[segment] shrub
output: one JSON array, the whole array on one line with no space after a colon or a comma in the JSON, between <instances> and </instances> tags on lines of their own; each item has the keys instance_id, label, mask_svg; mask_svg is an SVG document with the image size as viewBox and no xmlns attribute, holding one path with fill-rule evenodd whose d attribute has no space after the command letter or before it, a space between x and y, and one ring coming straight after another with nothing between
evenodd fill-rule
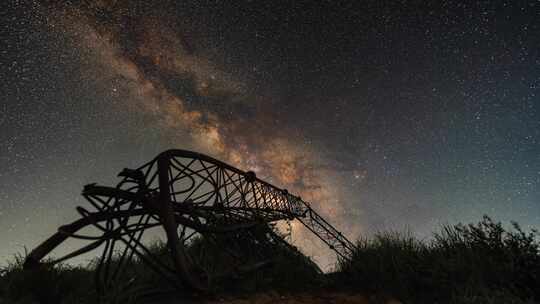
<instances>
[{"instance_id":1,"label":"shrub","mask_svg":"<svg viewBox=\"0 0 540 304\"><path fill-rule=\"evenodd\" d=\"M444 226L431 242L420 242L409 234L389 233L378 234L371 240L364 239L358 242L357 247L350 260L340 262L338 280L349 288L366 290L374 292L387 292L407 300L430 302L467 301L474 298L479 304L480 299L492 299L490 303L495 303L493 299L510 298L519 300L540 299L540 245L537 238L539 233L534 230L528 233L524 232L517 223L512 223L512 230L505 230L501 223L497 223L486 216L477 224ZM492 296L496 292L500 296Z\"/></svg>"}]
</instances>

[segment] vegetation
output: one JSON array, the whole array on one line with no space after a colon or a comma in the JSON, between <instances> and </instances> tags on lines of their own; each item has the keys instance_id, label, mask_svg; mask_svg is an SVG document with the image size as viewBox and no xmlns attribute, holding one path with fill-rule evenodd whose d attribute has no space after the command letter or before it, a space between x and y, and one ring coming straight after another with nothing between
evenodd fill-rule
<instances>
[{"instance_id":1,"label":"vegetation","mask_svg":"<svg viewBox=\"0 0 540 304\"><path fill-rule=\"evenodd\" d=\"M216 276L211 276L212 288L209 294L241 294L270 291L302 291L322 286L323 274L313 262L293 247L281 241L276 237L269 239L266 233L275 231L269 226L263 226L249 231L249 238L244 233L232 234L225 234L209 239L201 237L193 239L187 249L197 266ZM0 269L0 303L32 303L100 303L96 290L95 279L95 270L98 264L96 259L87 267L74 267L64 264L50 266L45 262L39 270L23 270L25 255L16 255L6 268ZM139 259L133 259L116 281L105 288L101 302L110 303L134 303L150 295L170 292L172 290L169 283ZM161 242L157 242L148 247L152 256L172 268L167 246ZM240 261L241 266L248 266L247 270L231 276L231 267ZM269 261L262 267L249 271L249 266L261 261ZM111 261L111 269L115 269L115 264L119 263L120 254ZM224 250L225 247L235 249L236 257L232 258L231 254Z\"/></svg>"},{"instance_id":2,"label":"vegetation","mask_svg":"<svg viewBox=\"0 0 540 304\"><path fill-rule=\"evenodd\" d=\"M501 223L496 223L486 216L477 224L446 226L429 242L422 242L409 235L404 235L397 233L382 233L371 239L360 240L351 260L340 262L336 283L350 289L360 289L370 292L388 293L406 301L417 303L526 303L540 300L540 248L537 231L525 232L514 222L510 231L505 230Z\"/></svg>"},{"instance_id":3,"label":"vegetation","mask_svg":"<svg viewBox=\"0 0 540 304\"><path fill-rule=\"evenodd\" d=\"M80 267L72 267L64 264L53 267L45 265L40 269L33 271L26 271L23 269L24 255L16 255L8 265L0 270L0 303L42 303L95 303L91 301L95 298L95 289L89 287L92 281L92 270Z\"/></svg>"},{"instance_id":4,"label":"vegetation","mask_svg":"<svg viewBox=\"0 0 540 304\"><path fill-rule=\"evenodd\" d=\"M478 224L445 226L429 241L421 241L409 234L387 232L357 242L357 247L351 259L339 261L336 272L325 276L303 255L286 245L276 242L250 242L233 235L211 241L200 238L192 242L189 249L192 253L198 253L197 263L203 267L211 268L217 273L225 271L232 263L229 256L223 253L222 242L237 245L244 254L241 258L246 264L250 263L257 250L272 258L272 263L261 269L221 280L218 276L213 280L214 294L235 293L242 294L274 290L288 293L325 288L329 290L393 296L407 303L535 303L540 300L540 245L537 231L524 232L515 222L508 231L500 224L485 216ZM84 268L65 265L45 266L35 272L22 270L23 255L17 255L7 266L0 270L0 303L97 303L97 297L94 286L94 265ZM111 303L134 303L143 290L150 290L165 286L164 282L141 262L135 260L121 281L123 285L107 290L107 301ZM166 257L166 247L158 243L150 248L156 256ZM253 232L252 239L260 239L265 233L265 229Z\"/></svg>"}]
</instances>

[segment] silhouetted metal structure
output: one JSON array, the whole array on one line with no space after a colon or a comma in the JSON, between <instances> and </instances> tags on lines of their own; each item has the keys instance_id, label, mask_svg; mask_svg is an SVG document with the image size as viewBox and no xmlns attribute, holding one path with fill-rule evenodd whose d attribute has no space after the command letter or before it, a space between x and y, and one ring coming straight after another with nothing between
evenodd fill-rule
<instances>
[{"instance_id":1,"label":"silhouetted metal structure","mask_svg":"<svg viewBox=\"0 0 540 304\"><path fill-rule=\"evenodd\" d=\"M46 256L68 238L87 240L88 244L50 263L57 263L80 255L103 246L103 252L97 266L97 280L103 288L118 276L128 261L135 257L172 282L181 281L182 285L201 290L207 289L209 282L208 274L197 265L186 246L198 235L209 236L228 233L249 235L258 224L297 219L324 242L342 258L347 258L355 246L350 241L319 215L302 199L257 178L253 172L245 172L206 155L184 150L169 150L159 154L156 158L137 169L125 169L118 175L124 178L116 187L101 186L94 184L86 185L82 194L96 210L90 211L82 207L76 207L81 218L67 225L61 226L55 234L36 247L28 256L25 262L25 268L37 267ZM155 227L163 227L166 236L170 259L170 263L164 263L162 258L158 258L142 241L143 234ZM274 240L280 237L268 230Z\"/></svg>"}]
</instances>

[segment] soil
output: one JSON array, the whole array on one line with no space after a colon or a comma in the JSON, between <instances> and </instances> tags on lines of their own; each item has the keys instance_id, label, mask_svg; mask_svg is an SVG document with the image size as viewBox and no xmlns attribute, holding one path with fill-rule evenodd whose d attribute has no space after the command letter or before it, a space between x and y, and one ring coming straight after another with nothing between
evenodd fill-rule
<instances>
[{"instance_id":1,"label":"soil","mask_svg":"<svg viewBox=\"0 0 540 304\"><path fill-rule=\"evenodd\" d=\"M362 294L353 294L333 292L321 292L317 293L282 294L276 293L263 293L246 296L234 296L218 297L214 299L193 301L193 303L216 304L402 304L398 300L386 297L380 297L372 296L368 297ZM167 302L167 304L172 304L176 302Z\"/></svg>"},{"instance_id":2,"label":"soil","mask_svg":"<svg viewBox=\"0 0 540 304\"><path fill-rule=\"evenodd\" d=\"M184 297L177 295L170 295L157 298L149 299L143 302L146 304L196 304L194 303L203 304L400 304L403 303L391 297L379 295L366 296L365 294L328 291L318 291L316 292L286 293L270 292L260 293L245 295L234 295L207 297Z\"/></svg>"}]
</instances>

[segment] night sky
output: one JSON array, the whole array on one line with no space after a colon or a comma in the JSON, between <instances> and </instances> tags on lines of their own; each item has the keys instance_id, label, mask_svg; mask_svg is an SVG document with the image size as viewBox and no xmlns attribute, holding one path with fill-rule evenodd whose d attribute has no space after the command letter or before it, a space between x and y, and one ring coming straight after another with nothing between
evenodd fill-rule
<instances>
[{"instance_id":1,"label":"night sky","mask_svg":"<svg viewBox=\"0 0 540 304\"><path fill-rule=\"evenodd\" d=\"M0 262L50 236L58 226L77 219L75 206L87 204L80 195L83 185L94 182L113 186L122 167L138 167L165 149L176 148L201 151L245 170L254 170L258 176L299 195L352 239L382 230L408 230L425 239L442 224L477 221L484 214L505 222L515 220L527 229L540 226L540 1L431 1L428 5L415 1L319 1L312 3L296 1L69 1L64 4L8 0L0 12L1 61L0 148ZM331 261L294 226L293 239L325 267Z\"/></svg>"}]
</instances>

